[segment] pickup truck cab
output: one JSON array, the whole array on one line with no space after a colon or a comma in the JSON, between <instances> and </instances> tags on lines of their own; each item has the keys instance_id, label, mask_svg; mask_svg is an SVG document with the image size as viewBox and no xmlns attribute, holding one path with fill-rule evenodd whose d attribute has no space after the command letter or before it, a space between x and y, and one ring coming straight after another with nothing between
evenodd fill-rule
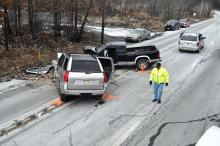
<instances>
[{"instance_id":1,"label":"pickup truck cab","mask_svg":"<svg viewBox=\"0 0 220 146\"><path fill-rule=\"evenodd\" d=\"M120 62L132 62L136 64L137 69L146 69L152 64L161 60L160 57L160 53L158 49L154 45L146 46L141 46L129 48L127 47L125 42L110 42L112 43L108 43L96 48L93 48L84 50L84 53L93 55L98 56L108 57L112 58L114 63L117 64Z\"/></svg>"},{"instance_id":2,"label":"pickup truck cab","mask_svg":"<svg viewBox=\"0 0 220 146\"><path fill-rule=\"evenodd\" d=\"M66 101L68 95L78 95L89 94L97 96L102 96L104 93L107 85L111 77L112 72L114 71L114 67L113 62L111 58L97 57L85 54L80 54L64 53L59 55L59 57L56 68L55 69L55 76L57 79L57 85L59 90L61 101Z\"/></svg>"}]
</instances>

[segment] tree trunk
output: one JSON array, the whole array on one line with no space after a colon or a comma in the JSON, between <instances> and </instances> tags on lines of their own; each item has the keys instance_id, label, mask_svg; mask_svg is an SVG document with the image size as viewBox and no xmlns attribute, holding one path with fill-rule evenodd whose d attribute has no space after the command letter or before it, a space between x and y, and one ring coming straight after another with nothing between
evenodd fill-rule
<instances>
[{"instance_id":1,"label":"tree trunk","mask_svg":"<svg viewBox=\"0 0 220 146\"><path fill-rule=\"evenodd\" d=\"M29 21L29 28L32 35L34 36L34 30L33 17L33 4L32 0L28 0L28 7Z\"/></svg>"},{"instance_id":2,"label":"tree trunk","mask_svg":"<svg viewBox=\"0 0 220 146\"><path fill-rule=\"evenodd\" d=\"M17 9L18 19L17 17L18 23L18 35L21 35L21 1L19 0L17 0Z\"/></svg>"},{"instance_id":3,"label":"tree trunk","mask_svg":"<svg viewBox=\"0 0 220 146\"><path fill-rule=\"evenodd\" d=\"M61 36L60 31L60 18L61 16L58 10L58 0L54 0L54 36L56 37Z\"/></svg>"},{"instance_id":4,"label":"tree trunk","mask_svg":"<svg viewBox=\"0 0 220 146\"><path fill-rule=\"evenodd\" d=\"M8 42L8 28L7 23L8 25L8 19L7 8L8 7L4 6L4 24L3 28L5 41L5 51L9 51Z\"/></svg>"},{"instance_id":5,"label":"tree trunk","mask_svg":"<svg viewBox=\"0 0 220 146\"><path fill-rule=\"evenodd\" d=\"M84 20L80 29L79 35L77 41L79 42L82 36L83 32L87 19L87 18L89 14L89 12L91 8L93 0L90 0L89 6L87 10L86 14L84 18Z\"/></svg>"},{"instance_id":6,"label":"tree trunk","mask_svg":"<svg viewBox=\"0 0 220 146\"><path fill-rule=\"evenodd\" d=\"M101 44L105 43L104 42L104 35L105 21L105 0L102 0L102 26L101 39Z\"/></svg>"},{"instance_id":7,"label":"tree trunk","mask_svg":"<svg viewBox=\"0 0 220 146\"><path fill-rule=\"evenodd\" d=\"M77 27L78 21L77 23L78 15L78 0L75 0L75 31L77 31Z\"/></svg>"}]
</instances>

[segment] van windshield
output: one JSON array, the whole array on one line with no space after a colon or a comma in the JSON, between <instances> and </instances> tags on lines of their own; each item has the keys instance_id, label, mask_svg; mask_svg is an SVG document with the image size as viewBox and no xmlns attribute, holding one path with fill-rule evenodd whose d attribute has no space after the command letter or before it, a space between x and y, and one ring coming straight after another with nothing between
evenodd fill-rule
<instances>
[{"instance_id":1,"label":"van windshield","mask_svg":"<svg viewBox=\"0 0 220 146\"><path fill-rule=\"evenodd\" d=\"M93 61L81 60L74 60L72 63L71 72L83 72L90 73L88 72L92 73L96 72L94 73L100 73L101 71L101 70L97 61Z\"/></svg>"},{"instance_id":2,"label":"van windshield","mask_svg":"<svg viewBox=\"0 0 220 146\"><path fill-rule=\"evenodd\" d=\"M181 38L181 40L188 41L197 41L197 36L185 35L184 34Z\"/></svg>"}]
</instances>

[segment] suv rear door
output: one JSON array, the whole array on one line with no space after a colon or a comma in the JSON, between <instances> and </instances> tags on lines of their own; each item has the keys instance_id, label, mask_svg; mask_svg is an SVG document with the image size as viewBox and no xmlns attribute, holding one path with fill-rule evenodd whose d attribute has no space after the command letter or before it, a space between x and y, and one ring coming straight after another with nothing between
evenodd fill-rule
<instances>
[{"instance_id":1,"label":"suv rear door","mask_svg":"<svg viewBox=\"0 0 220 146\"><path fill-rule=\"evenodd\" d=\"M100 62L102 66L104 73L106 75L108 82L111 77L114 70L114 64L112 59L110 58L102 57L98 57L98 59Z\"/></svg>"}]
</instances>

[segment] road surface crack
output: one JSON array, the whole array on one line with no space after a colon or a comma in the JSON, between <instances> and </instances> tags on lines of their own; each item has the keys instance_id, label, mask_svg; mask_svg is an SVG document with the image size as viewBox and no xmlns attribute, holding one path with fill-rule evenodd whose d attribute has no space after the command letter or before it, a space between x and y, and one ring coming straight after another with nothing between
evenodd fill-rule
<instances>
[{"instance_id":1,"label":"road surface crack","mask_svg":"<svg viewBox=\"0 0 220 146\"><path fill-rule=\"evenodd\" d=\"M200 122L205 120L210 119L214 117L218 117L220 114L216 114L203 118L201 118L193 120L186 121L180 122L182 121L178 122L167 122L163 124L158 128L157 133L152 136L151 135L149 142L151 142L147 145L149 146L153 146L155 141L159 135L160 135L162 131L167 125L178 124L185 124L189 123Z\"/></svg>"},{"instance_id":2,"label":"road surface crack","mask_svg":"<svg viewBox=\"0 0 220 146\"><path fill-rule=\"evenodd\" d=\"M82 119L85 119L83 120L84 122L88 120L91 115L97 110L97 107L95 107L91 112L74 120L67 124L63 127L59 129L52 133L52 135L54 135L65 129L76 122Z\"/></svg>"}]
</instances>

